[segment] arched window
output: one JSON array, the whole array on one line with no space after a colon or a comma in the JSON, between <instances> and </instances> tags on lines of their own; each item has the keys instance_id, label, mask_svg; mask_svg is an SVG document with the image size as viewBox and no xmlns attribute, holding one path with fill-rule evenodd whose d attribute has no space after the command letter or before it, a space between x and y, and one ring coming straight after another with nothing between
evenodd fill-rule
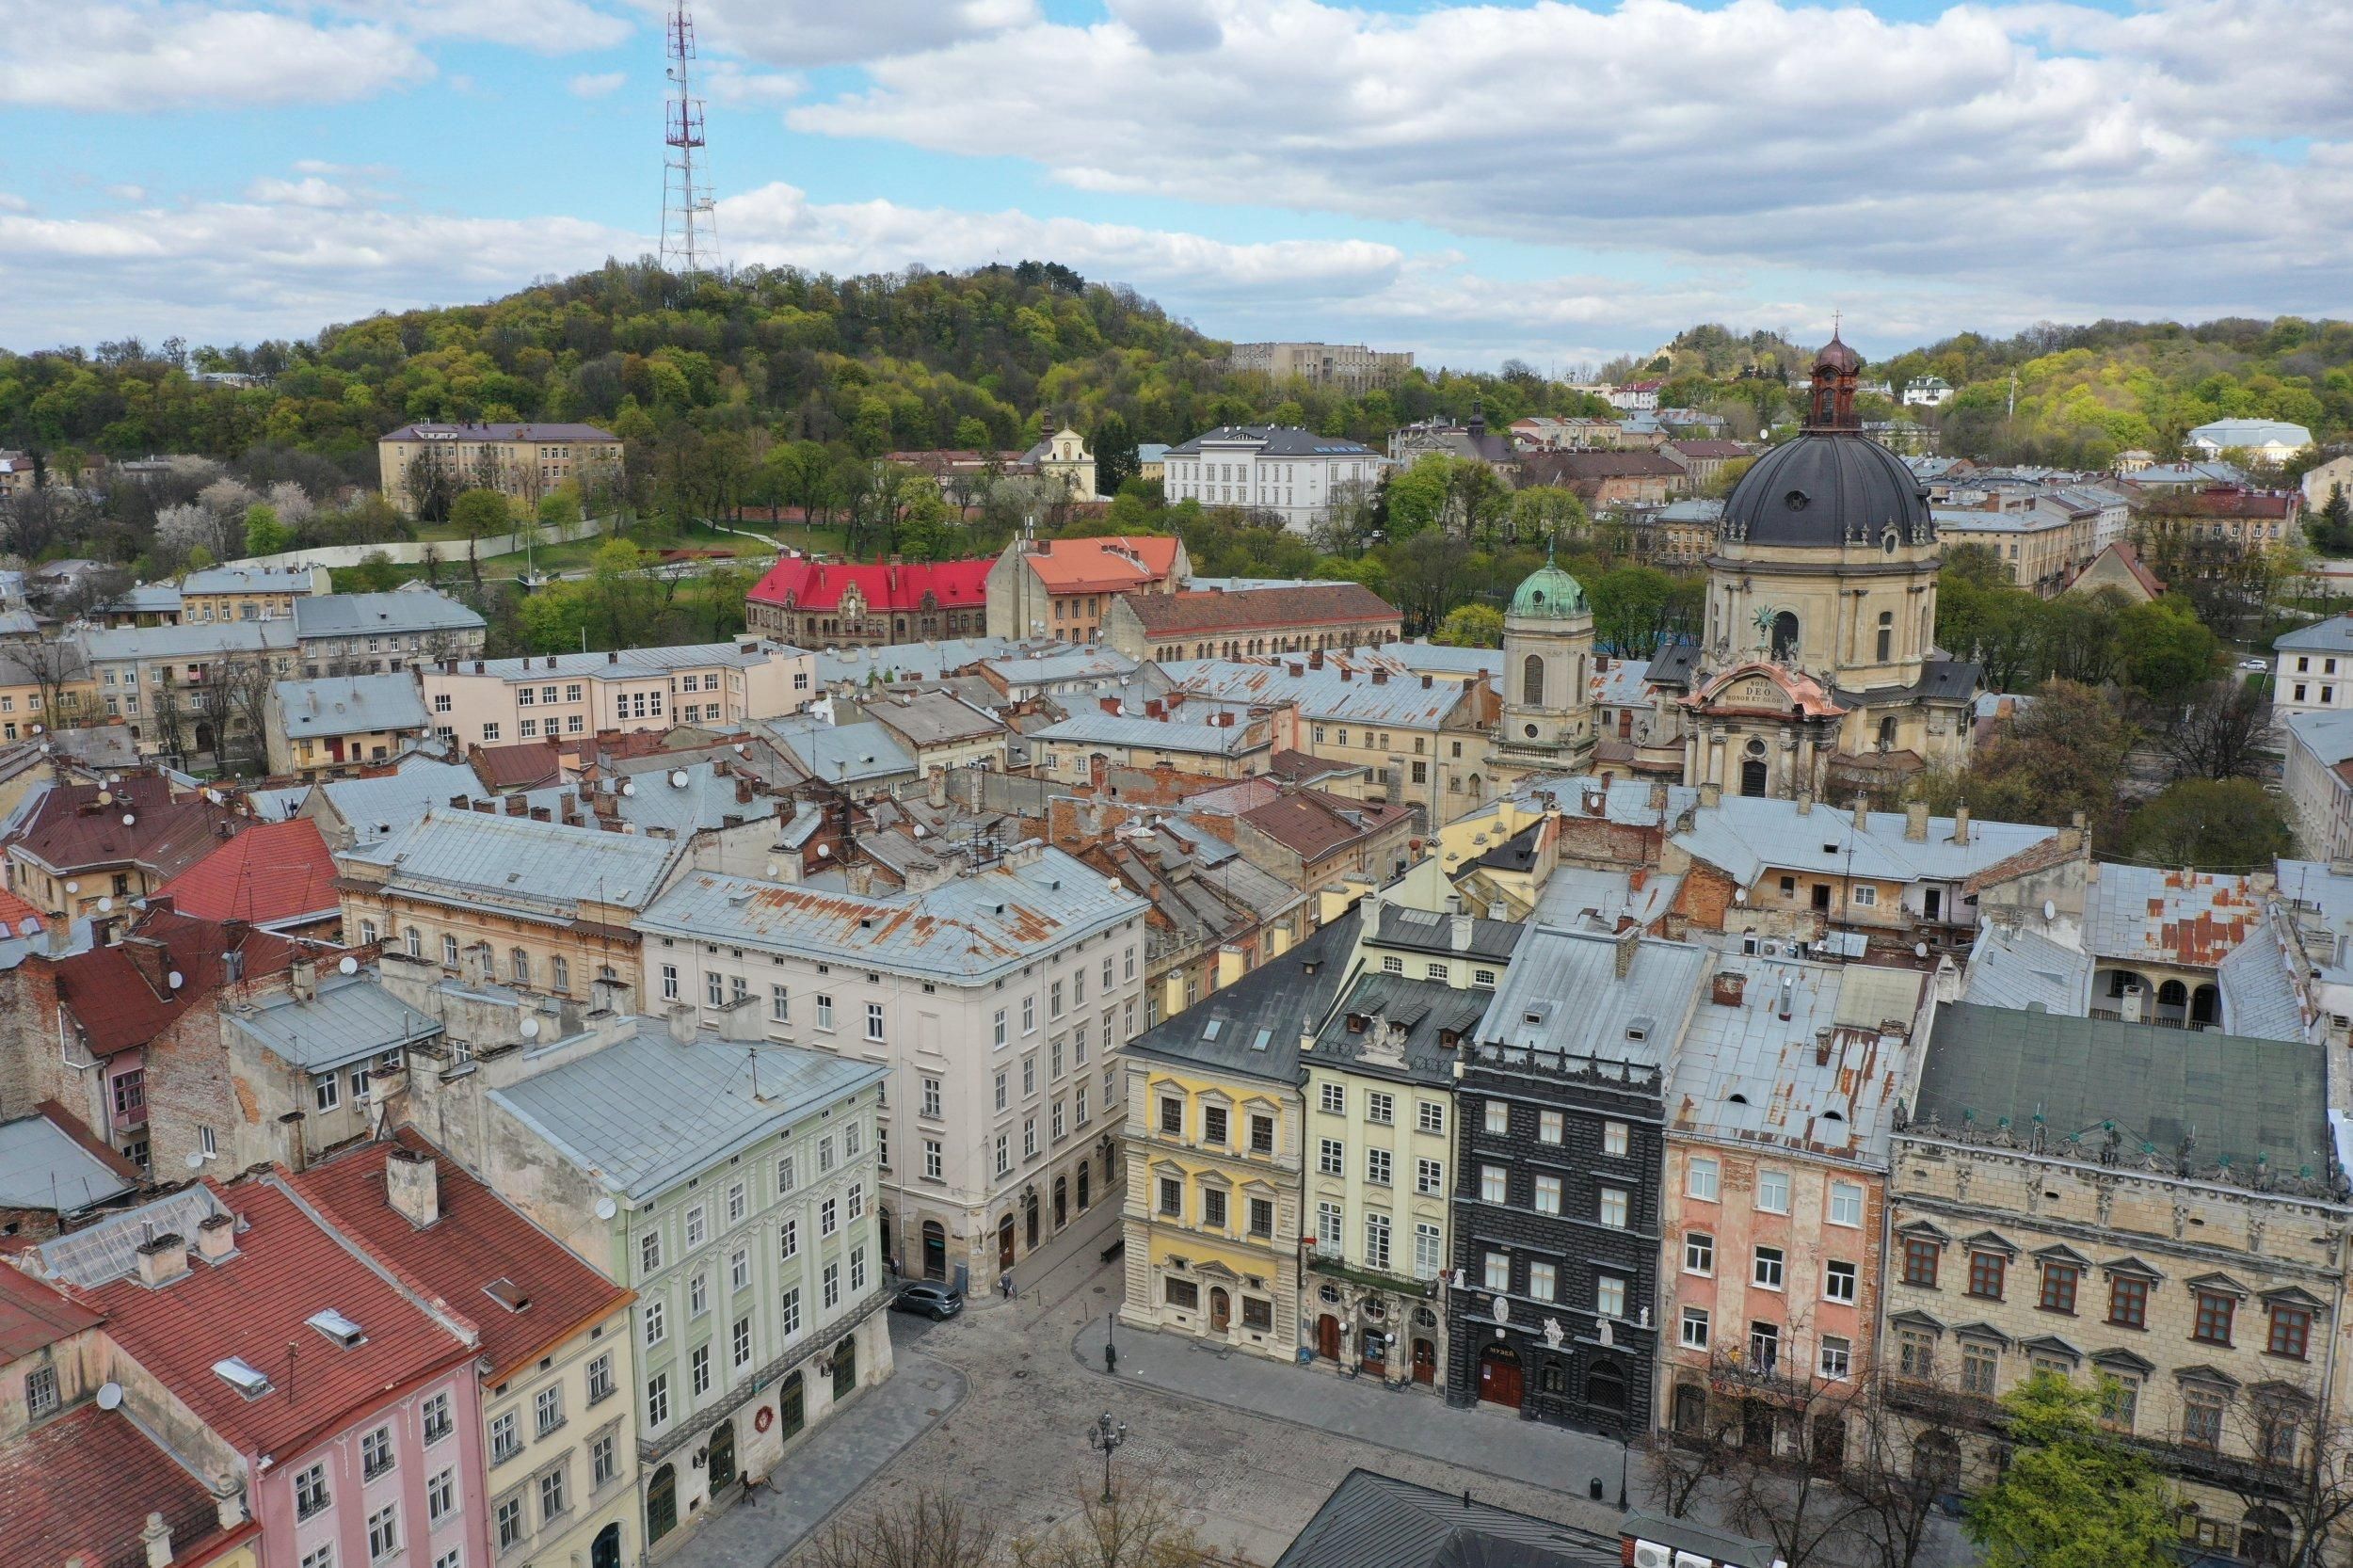
<instances>
[{"instance_id":1,"label":"arched window","mask_svg":"<svg viewBox=\"0 0 2353 1568\"><path fill-rule=\"evenodd\" d=\"M1877 659L1882 663L1888 662L1892 658L1893 647L1893 612L1881 612L1878 618L1877 648Z\"/></svg>"},{"instance_id":2,"label":"arched window","mask_svg":"<svg viewBox=\"0 0 2353 1568\"><path fill-rule=\"evenodd\" d=\"M531 962L527 950L518 947L510 950L510 967L512 979L520 984L528 984L531 978Z\"/></svg>"},{"instance_id":3,"label":"arched window","mask_svg":"<svg viewBox=\"0 0 2353 1568\"><path fill-rule=\"evenodd\" d=\"M1797 654L1800 642L1800 622L1794 612L1783 611L1776 615L1771 623L1771 658L1778 663L1785 663Z\"/></svg>"},{"instance_id":4,"label":"arched window","mask_svg":"<svg viewBox=\"0 0 2353 1568\"><path fill-rule=\"evenodd\" d=\"M1897 720L1891 715L1881 719L1878 733L1878 749L1883 752L1892 751L1896 746L1897 735Z\"/></svg>"},{"instance_id":5,"label":"arched window","mask_svg":"<svg viewBox=\"0 0 2353 1568\"><path fill-rule=\"evenodd\" d=\"M1542 656L1531 654L1525 659L1523 666L1523 704L1529 706L1543 706L1545 699L1545 667Z\"/></svg>"}]
</instances>

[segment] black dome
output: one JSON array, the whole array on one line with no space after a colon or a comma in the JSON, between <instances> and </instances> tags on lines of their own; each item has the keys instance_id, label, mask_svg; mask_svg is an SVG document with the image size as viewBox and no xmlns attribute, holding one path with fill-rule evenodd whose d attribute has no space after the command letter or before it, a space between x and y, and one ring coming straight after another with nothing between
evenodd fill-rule
<instances>
[{"instance_id":1,"label":"black dome","mask_svg":"<svg viewBox=\"0 0 2353 1568\"><path fill-rule=\"evenodd\" d=\"M1906 543L1923 543L1933 537L1933 522L1924 489L1904 463L1883 445L1856 432L1806 433L1763 453L1740 478L1725 502L1721 529L1723 537L1763 545L1838 547L1850 542L1877 543L1892 526Z\"/></svg>"}]
</instances>

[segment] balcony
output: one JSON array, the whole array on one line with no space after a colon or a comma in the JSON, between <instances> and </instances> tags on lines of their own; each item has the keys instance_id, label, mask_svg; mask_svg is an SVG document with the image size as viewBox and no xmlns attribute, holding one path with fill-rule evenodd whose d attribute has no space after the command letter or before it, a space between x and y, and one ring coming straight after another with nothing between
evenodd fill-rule
<instances>
[{"instance_id":1,"label":"balcony","mask_svg":"<svg viewBox=\"0 0 2353 1568\"><path fill-rule=\"evenodd\" d=\"M1367 1288L1402 1296L1435 1299L1439 1283L1435 1277L1426 1280L1347 1263L1339 1255L1321 1252L1310 1241L1303 1245L1303 1255L1306 1269L1312 1273Z\"/></svg>"}]
</instances>

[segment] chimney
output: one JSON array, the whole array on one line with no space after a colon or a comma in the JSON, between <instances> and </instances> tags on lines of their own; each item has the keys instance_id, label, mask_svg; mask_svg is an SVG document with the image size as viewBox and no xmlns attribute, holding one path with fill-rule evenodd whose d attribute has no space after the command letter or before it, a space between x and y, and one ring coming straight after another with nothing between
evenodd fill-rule
<instances>
[{"instance_id":1,"label":"chimney","mask_svg":"<svg viewBox=\"0 0 2353 1568\"><path fill-rule=\"evenodd\" d=\"M673 1004L667 1011L666 1017L667 1030L674 1043L691 1046L698 1032L696 1013L691 1004L680 1002Z\"/></svg>"},{"instance_id":2,"label":"chimney","mask_svg":"<svg viewBox=\"0 0 2353 1568\"><path fill-rule=\"evenodd\" d=\"M1353 682L1353 668L1345 664L1337 666L1339 677L1343 682Z\"/></svg>"},{"instance_id":3,"label":"chimney","mask_svg":"<svg viewBox=\"0 0 2353 1568\"><path fill-rule=\"evenodd\" d=\"M1853 827L1859 833L1867 833L1869 829L1869 803L1867 795L1858 794L1855 800L1853 814Z\"/></svg>"},{"instance_id":4,"label":"chimney","mask_svg":"<svg viewBox=\"0 0 2353 1568\"><path fill-rule=\"evenodd\" d=\"M1810 815L1815 804L1814 797L1809 791L1802 791L1798 793L1795 804L1797 814L1801 817Z\"/></svg>"},{"instance_id":5,"label":"chimney","mask_svg":"<svg viewBox=\"0 0 2353 1568\"><path fill-rule=\"evenodd\" d=\"M1829 1065L1832 1054L1833 1030L1827 1026L1816 1030L1815 1064L1818 1067L1825 1067Z\"/></svg>"},{"instance_id":6,"label":"chimney","mask_svg":"<svg viewBox=\"0 0 2353 1568\"><path fill-rule=\"evenodd\" d=\"M144 1544L147 1568L166 1568L172 1562L171 1529L166 1523L160 1512L150 1512L140 1537Z\"/></svg>"},{"instance_id":7,"label":"chimney","mask_svg":"<svg viewBox=\"0 0 2353 1568\"><path fill-rule=\"evenodd\" d=\"M872 895L873 871L871 863L861 860L844 867L849 891L853 896L867 897Z\"/></svg>"},{"instance_id":8,"label":"chimney","mask_svg":"<svg viewBox=\"0 0 2353 1568\"><path fill-rule=\"evenodd\" d=\"M209 1262L216 1262L230 1256L236 1250L235 1217L226 1212L212 1215L198 1224L198 1256Z\"/></svg>"},{"instance_id":9,"label":"chimney","mask_svg":"<svg viewBox=\"0 0 2353 1568\"><path fill-rule=\"evenodd\" d=\"M752 780L746 777L738 777L735 783L737 804L750 804L756 796Z\"/></svg>"},{"instance_id":10,"label":"chimney","mask_svg":"<svg viewBox=\"0 0 2353 1568\"><path fill-rule=\"evenodd\" d=\"M152 1238L136 1249L136 1269L138 1282L144 1287L156 1289L189 1273L185 1240L177 1233L166 1233Z\"/></svg>"},{"instance_id":11,"label":"chimney","mask_svg":"<svg viewBox=\"0 0 2353 1568\"><path fill-rule=\"evenodd\" d=\"M1721 786L1714 781L1705 781L1699 787L1699 805L1704 808L1713 808L1719 807L1721 801Z\"/></svg>"},{"instance_id":12,"label":"chimney","mask_svg":"<svg viewBox=\"0 0 2353 1568\"><path fill-rule=\"evenodd\" d=\"M295 960L290 967L290 988L296 1000L301 1002L316 1001L317 995L317 970L315 959L308 955Z\"/></svg>"},{"instance_id":13,"label":"chimney","mask_svg":"<svg viewBox=\"0 0 2353 1568\"><path fill-rule=\"evenodd\" d=\"M1370 671L1372 682L1376 685L1385 685L1387 680L1387 673L1385 669L1376 666Z\"/></svg>"},{"instance_id":14,"label":"chimney","mask_svg":"<svg viewBox=\"0 0 2353 1568\"><path fill-rule=\"evenodd\" d=\"M1098 698L1099 706L1103 712L1113 716L1119 716L1122 712L1122 704L1120 698L1106 696Z\"/></svg>"},{"instance_id":15,"label":"chimney","mask_svg":"<svg viewBox=\"0 0 2353 1568\"><path fill-rule=\"evenodd\" d=\"M1324 660L1322 649L1310 650L1307 664L1310 669L1320 669L1323 667Z\"/></svg>"},{"instance_id":16,"label":"chimney","mask_svg":"<svg viewBox=\"0 0 2353 1568\"><path fill-rule=\"evenodd\" d=\"M1434 682L1433 678L1431 674L1423 673L1420 677L1420 684L1422 689L1427 690L1433 689Z\"/></svg>"},{"instance_id":17,"label":"chimney","mask_svg":"<svg viewBox=\"0 0 2353 1568\"><path fill-rule=\"evenodd\" d=\"M1916 842L1925 842L1928 836L1929 808L1926 803L1914 802L1906 806L1906 841Z\"/></svg>"},{"instance_id":18,"label":"chimney","mask_svg":"<svg viewBox=\"0 0 2353 1568\"><path fill-rule=\"evenodd\" d=\"M518 794L505 797L504 814L510 817L525 817L529 811L529 800L523 795Z\"/></svg>"},{"instance_id":19,"label":"chimney","mask_svg":"<svg viewBox=\"0 0 2353 1568\"><path fill-rule=\"evenodd\" d=\"M608 650L608 664L617 664L617 650Z\"/></svg>"},{"instance_id":20,"label":"chimney","mask_svg":"<svg viewBox=\"0 0 2353 1568\"><path fill-rule=\"evenodd\" d=\"M1464 913L1456 913L1449 916L1449 945L1452 951L1468 952L1472 942L1474 930L1474 917Z\"/></svg>"},{"instance_id":21,"label":"chimney","mask_svg":"<svg viewBox=\"0 0 2353 1568\"><path fill-rule=\"evenodd\" d=\"M72 919L69 913L47 917L44 921L47 952L53 956L62 956L70 950L72 939Z\"/></svg>"},{"instance_id":22,"label":"chimney","mask_svg":"<svg viewBox=\"0 0 2353 1568\"><path fill-rule=\"evenodd\" d=\"M935 769L927 779L929 804L936 808L944 808L948 803L948 779L944 769Z\"/></svg>"},{"instance_id":23,"label":"chimney","mask_svg":"<svg viewBox=\"0 0 2353 1568\"><path fill-rule=\"evenodd\" d=\"M1622 981L1627 978L1634 965L1641 936L1641 927L1630 926L1617 936L1615 942L1614 967L1616 978Z\"/></svg>"},{"instance_id":24,"label":"chimney","mask_svg":"<svg viewBox=\"0 0 2353 1568\"><path fill-rule=\"evenodd\" d=\"M1649 785L1648 805L1651 809L1659 813L1663 817L1670 799L1668 783L1662 779L1654 779Z\"/></svg>"},{"instance_id":25,"label":"chimney","mask_svg":"<svg viewBox=\"0 0 2353 1568\"><path fill-rule=\"evenodd\" d=\"M1718 1005L1737 1008L1742 1004L1747 976L1740 971L1727 969L1716 973L1712 981L1711 1000Z\"/></svg>"},{"instance_id":26,"label":"chimney","mask_svg":"<svg viewBox=\"0 0 2353 1568\"><path fill-rule=\"evenodd\" d=\"M1969 809L1964 804L1955 808L1953 819L1954 825L1952 842L1964 846L1970 842L1969 832Z\"/></svg>"},{"instance_id":27,"label":"chimney","mask_svg":"<svg viewBox=\"0 0 2353 1568\"><path fill-rule=\"evenodd\" d=\"M1777 1016L1782 1021L1789 1021L1793 1016L1794 995L1794 977L1785 973L1781 979Z\"/></svg>"},{"instance_id":28,"label":"chimney","mask_svg":"<svg viewBox=\"0 0 2353 1568\"><path fill-rule=\"evenodd\" d=\"M395 1147L388 1153L385 1170L387 1198L392 1208L413 1226L421 1230L434 1225L440 1218L437 1160L433 1155L415 1152L404 1147Z\"/></svg>"}]
</instances>

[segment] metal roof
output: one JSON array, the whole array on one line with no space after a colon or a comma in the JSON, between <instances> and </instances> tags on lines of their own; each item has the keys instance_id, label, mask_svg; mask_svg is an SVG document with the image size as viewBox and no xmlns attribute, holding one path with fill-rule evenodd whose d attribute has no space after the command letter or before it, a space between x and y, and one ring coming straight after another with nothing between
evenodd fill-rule
<instances>
[{"instance_id":1,"label":"metal roof","mask_svg":"<svg viewBox=\"0 0 2353 1568\"><path fill-rule=\"evenodd\" d=\"M1510 960L1527 928L1519 923L1468 916L1467 946L1457 947L1453 941L1454 915L1385 903L1380 905L1377 929L1366 936L1367 944L1437 954L1455 954L1501 962Z\"/></svg>"},{"instance_id":2,"label":"metal roof","mask_svg":"<svg viewBox=\"0 0 2353 1568\"><path fill-rule=\"evenodd\" d=\"M1485 991L1450 986L1446 983L1369 971L1360 975L1315 1035L1309 1064L1336 1064L1405 1081L1438 1086L1451 1084L1456 1052L1441 1036L1467 1037L1475 1031L1488 1000Z\"/></svg>"},{"instance_id":3,"label":"metal roof","mask_svg":"<svg viewBox=\"0 0 2353 1568\"><path fill-rule=\"evenodd\" d=\"M296 636L292 620L280 616L274 619L184 623L179 625L106 630L86 629L74 634L87 657L94 664L144 659L212 658L229 654L284 650L294 648Z\"/></svg>"},{"instance_id":4,"label":"metal roof","mask_svg":"<svg viewBox=\"0 0 2353 1568\"><path fill-rule=\"evenodd\" d=\"M310 568L280 568L229 566L191 571L180 581L182 594L229 594L249 592L312 595L315 582Z\"/></svg>"},{"instance_id":5,"label":"metal roof","mask_svg":"<svg viewBox=\"0 0 2353 1568\"><path fill-rule=\"evenodd\" d=\"M2317 1010L2309 1009L2291 968L2286 947L2276 929L2260 930L2221 960L2217 974L2221 1008L2220 1026L2233 1035L2287 1040L2313 1040L2318 1022Z\"/></svg>"},{"instance_id":6,"label":"metal roof","mask_svg":"<svg viewBox=\"0 0 2353 1568\"><path fill-rule=\"evenodd\" d=\"M469 764L440 761L413 753L396 763L392 773L379 776L325 781L315 787L319 793L350 826L360 843L368 843L414 824L435 807L446 805L456 795L475 796L484 792L483 783Z\"/></svg>"},{"instance_id":7,"label":"metal roof","mask_svg":"<svg viewBox=\"0 0 2353 1568\"><path fill-rule=\"evenodd\" d=\"M45 1115L37 1112L0 1123L0 1208L48 1209L70 1215L135 1190L135 1186Z\"/></svg>"},{"instance_id":8,"label":"metal roof","mask_svg":"<svg viewBox=\"0 0 2353 1568\"><path fill-rule=\"evenodd\" d=\"M2034 824L1972 821L1967 843L1955 842L1952 818L1930 817L1923 841L1908 840L1904 813L1870 813L1858 830L1854 813L1818 803L1803 811L1797 801L1726 795L1716 808L1699 808L1690 831L1674 835L1675 845L1748 884L1769 867L1887 881L1962 881L1977 872L2056 836L2059 830Z\"/></svg>"},{"instance_id":9,"label":"metal roof","mask_svg":"<svg viewBox=\"0 0 2353 1568\"><path fill-rule=\"evenodd\" d=\"M1302 654L1266 664L1220 660L1171 661L1160 665L1179 690L1259 705L1294 703L1309 720L1435 730L1466 701L1465 681L1434 680L1425 688L1421 675L1392 660L1358 657L1343 662L1327 657L1318 669Z\"/></svg>"},{"instance_id":10,"label":"metal roof","mask_svg":"<svg viewBox=\"0 0 2353 1568\"><path fill-rule=\"evenodd\" d=\"M275 682L271 691L289 739L335 736L374 731L425 728L429 725L415 678L405 672L396 674L337 677Z\"/></svg>"},{"instance_id":11,"label":"metal roof","mask_svg":"<svg viewBox=\"0 0 2353 1568\"><path fill-rule=\"evenodd\" d=\"M796 763L815 778L829 783L864 782L917 773L918 761L887 728L870 720L830 725L812 716L795 716L766 721L763 727Z\"/></svg>"},{"instance_id":12,"label":"metal roof","mask_svg":"<svg viewBox=\"0 0 2353 1568\"><path fill-rule=\"evenodd\" d=\"M2330 616L2300 629L2281 634L2272 645L2274 651L2339 653L2353 652L2353 612Z\"/></svg>"},{"instance_id":13,"label":"metal roof","mask_svg":"<svg viewBox=\"0 0 2353 1568\"><path fill-rule=\"evenodd\" d=\"M387 839L345 852L343 860L390 867L387 886L403 894L477 906L532 911L551 919L570 920L583 901L640 908L648 904L683 843L655 837L441 808Z\"/></svg>"},{"instance_id":14,"label":"metal roof","mask_svg":"<svg viewBox=\"0 0 2353 1568\"><path fill-rule=\"evenodd\" d=\"M2095 861L2087 888L2084 921L2085 948L2101 960L2210 968L2254 931L2263 919L2263 900L2246 876Z\"/></svg>"},{"instance_id":15,"label":"metal roof","mask_svg":"<svg viewBox=\"0 0 2353 1568\"><path fill-rule=\"evenodd\" d=\"M1227 446L1252 446L1261 457L1298 456L1379 456L1371 449L1346 438L1320 436L1303 428L1263 424L1220 426L1171 447L1165 456L1199 456L1207 443Z\"/></svg>"},{"instance_id":16,"label":"metal roof","mask_svg":"<svg viewBox=\"0 0 2353 1568\"><path fill-rule=\"evenodd\" d=\"M934 975L968 983L999 973L1145 913L1145 901L1058 849L1017 853L923 890L856 895L838 888L782 884L702 871L690 872L632 923L642 933L781 951L905 974Z\"/></svg>"},{"instance_id":17,"label":"metal roof","mask_svg":"<svg viewBox=\"0 0 2353 1568\"><path fill-rule=\"evenodd\" d=\"M1234 1074L1296 1087L1302 1036L1317 1028L1357 968L1350 962L1361 923L1354 907L1303 941L1131 1040L1124 1048L1128 1053L1183 1063L1210 1072Z\"/></svg>"},{"instance_id":18,"label":"metal roof","mask_svg":"<svg viewBox=\"0 0 2353 1568\"><path fill-rule=\"evenodd\" d=\"M387 592L318 596L296 600L294 609L295 625L299 638L482 630L487 625L482 616L440 593L424 589L408 588Z\"/></svg>"},{"instance_id":19,"label":"metal roof","mask_svg":"<svg viewBox=\"0 0 2353 1568\"><path fill-rule=\"evenodd\" d=\"M1204 707L1194 708L1195 722L1187 722L1187 705L1179 705L1167 719L1109 714L1098 710L1077 709L1067 717L1031 733L1032 742L1065 742L1230 757L1269 744L1263 729L1255 733L1247 723L1239 722L1227 728L1197 721L1219 710Z\"/></svg>"},{"instance_id":20,"label":"metal roof","mask_svg":"<svg viewBox=\"0 0 2353 1568\"><path fill-rule=\"evenodd\" d=\"M732 642L634 648L597 652L536 655L502 659L459 661L456 673L490 677L520 684L552 679L601 678L630 680L666 676L676 671L713 666L752 667L776 657L796 655L802 650L765 639L740 643Z\"/></svg>"},{"instance_id":21,"label":"metal roof","mask_svg":"<svg viewBox=\"0 0 2353 1568\"><path fill-rule=\"evenodd\" d=\"M1357 1468L1349 1474L1275 1562L1274 1568L1615 1568L1622 1559L1618 1540Z\"/></svg>"},{"instance_id":22,"label":"metal roof","mask_svg":"<svg viewBox=\"0 0 2353 1568\"><path fill-rule=\"evenodd\" d=\"M2308 446L2313 441L2308 427L2291 422L2255 418L2226 418L2202 424L2188 431L2185 439L2187 443L2211 443L2218 449L2236 447L2260 447L2275 442L2294 448Z\"/></svg>"},{"instance_id":23,"label":"metal roof","mask_svg":"<svg viewBox=\"0 0 2353 1568\"><path fill-rule=\"evenodd\" d=\"M491 1092L488 1097L610 1192L637 1202L885 1079L887 1068L797 1046L732 1044L706 1036L685 1045L672 1038L664 1023L640 1017L634 1034L521 1081Z\"/></svg>"},{"instance_id":24,"label":"metal roof","mask_svg":"<svg viewBox=\"0 0 2353 1568\"><path fill-rule=\"evenodd\" d=\"M2094 965L2089 955L2031 929L2007 930L1990 923L1981 927L1967 960L1964 1000L1980 1005L2041 1011L2077 1016L2088 1015Z\"/></svg>"},{"instance_id":25,"label":"metal roof","mask_svg":"<svg viewBox=\"0 0 2353 1568\"><path fill-rule=\"evenodd\" d=\"M2195 1135L2191 1162L2201 1168L2221 1161L2247 1168L2265 1156L2275 1172L2325 1174L2329 1154L2324 1059L2303 1041L2261 1040L2122 1021L1943 1003L1915 1098L1913 1129L1933 1113L1943 1128L1959 1129L1966 1118L1989 1131L2004 1117L2023 1144L2039 1118L2056 1153L2070 1135L2081 1135L2087 1159L2113 1122L2126 1156L2137 1159L2147 1144L2158 1155L2172 1157Z\"/></svg>"},{"instance_id":26,"label":"metal roof","mask_svg":"<svg viewBox=\"0 0 2353 1568\"><path fill-rule=\"evenodd\" d=\"M1069 650L1075 646L1045 639L1024 640L998 637L980 637L865 647L817 649L812 652L818 684L827 686L845 681L884 681L936 679L949 671L960 669L986 660L1015 658L1031 649Z\"/></svg>"},{"instance_id":27,"label":"metal roof","mask_svg":"<svg viewBox=\"0 0 2353 1568\"><path fill-rule=\"evenodd\" d=\"M1482 1045L1660 1067L1667 1064L1700 995L1714 954L1695 946L1630 935L1624 938L1535 924L1527 929L1477 1033ZM1632 963L1623 978L1615 973L1621 939L1633 944Z\"/></svg>"},{"instance_id":28,"label":"metal roof","mask_svg":"<svg viewBox=\"0 0 2353 1568\"><path fill-rule=\"evenodd\" d=\"M410 1008L382 987L373 970L346 975L332 973L318 979L315 1000L305 1002L287 991L227 1012L227 1020L241 1033L295 1067L312 1073L324 1072L430 1039L443 1032L440 1021Z\"/></svg>"}]
</instances>

